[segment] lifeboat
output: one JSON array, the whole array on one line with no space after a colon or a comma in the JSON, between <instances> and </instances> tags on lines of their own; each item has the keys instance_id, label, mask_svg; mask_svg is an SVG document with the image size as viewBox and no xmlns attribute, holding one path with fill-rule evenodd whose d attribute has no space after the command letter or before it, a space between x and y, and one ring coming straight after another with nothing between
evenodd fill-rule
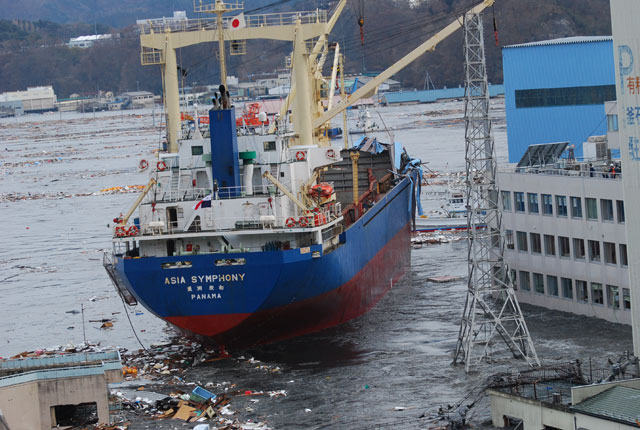
<instances>
[{"instance_id":1,"label":"lifeboat","mask_svg":"<svg viewBox=\"0 0 640 430\"><path fill-rule=\"evenodd\" d=\"M319 184L312 186L309 191L309 195L313 197L317 197L328 198L333 194L334 190L330 184L324 182Z\"/></svg>"}]
</instances>

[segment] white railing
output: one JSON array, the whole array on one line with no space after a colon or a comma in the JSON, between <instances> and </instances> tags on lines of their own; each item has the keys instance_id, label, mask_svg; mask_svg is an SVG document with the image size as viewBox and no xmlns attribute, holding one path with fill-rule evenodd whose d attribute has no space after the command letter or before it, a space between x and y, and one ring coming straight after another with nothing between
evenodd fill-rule
<instances>
[{"instance_id":1,"label":"white railing","mask_svg":"<svg viewBox=\"0 0 640 430\"><path fill-rule=\"evenodd\" d=\"M258 234L281 231L285 229L310 229L327 225L341 216L342 206L338 203L331 208L318 212L314 212L306 216L295 216L277 217L269 215L264 215L250 218L246 217L238 217L216 218L212 227L207 224L203 225L201 218L195 220L187 231L184 230L184 224L180 221L155 221L140 224L136 229L132 229L133 226L126 226L123 233L117 235L114 228L114 237L126 239L134 238L138 236L158 236L168 234L183 234L209 232L254 231Z\"/></svg>"},{"instance_id":2,"label":"white railing","mask_svg":"<svg viewBox=\"0 0 640 430\"><path fill-rule=\"evenodd\" d=\"M258 28L276 26L295 25L298 19L304 24L327 23L327 10L317 10L315 11L293 12L277 13L257 15L245 15L246 28ZM165 18L167 19L150 19L138 24L140 33L144 35L157 33L172 32L188 32L208 30L217 30L217 24L216 18L184 19ZM230 23L233 17L223 18L223 26L226 30L230 28Z\"/></svg>"},{"instance_id":3,"label":"white railing","mask_svg":"<svg viewBox=\"0 0 640 430\"><path fill-rule=\"evenodd\" d=\"M210 195L212 200L224 200L251 197L247 192L249 188L243 186L229 187L219 188L214 194L210 188L189 188L184 190L171 188L164 190L158 190L154 196L151 192L151 199L155 197L155 201L160 203L165 202L194 201L194 205L200 200ZM279 194L278 188L274 185L251 186L253 195L262 195L262 196Z\"/></svg>"},{"instance_id":4,"label":"white railing","mask_svg":"<svg viewBox=\"0 0 640 430\"><path fill-rule=\"evenodd\" d=\"M599 179L609 179L622 180L622 172L616 172L614 175L610 170L606 170L601 166L594 166L594 171L586 170L577 170L561 168L556 168L551 166L549 167L532 167L509 169L499 169L498 172L501 173L535 174L542 175L578 177L583 177Z\"/></svg>"}]
</instances>

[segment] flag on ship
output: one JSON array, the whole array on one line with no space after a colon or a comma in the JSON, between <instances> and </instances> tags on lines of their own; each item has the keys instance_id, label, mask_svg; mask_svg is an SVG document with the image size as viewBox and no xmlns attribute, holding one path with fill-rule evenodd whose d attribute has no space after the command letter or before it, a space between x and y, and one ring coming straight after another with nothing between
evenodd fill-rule
<instances>
[{"instance_id":1,"label":"flag on ship","mask_svg":"<svg viewBox=\"0 0 640 430\"><path fill-rule=\"evenodd\" d=\"M201 200L194 206L194 210L198 210L200 207L204 208L211 207L212 194L209 194Z\"/></svg>"},{"instance_id":2,"label":"flag on ship","mask_svg":"<svg viewBox=\"0 0 640 430\"><path fill-rule=\"evenodd\" d=\"M237 29L246 27L246 23L244 15L244 13L241 13L235 17L231 20L231 28L233 29Z\"/></svg>"}]
</instances>

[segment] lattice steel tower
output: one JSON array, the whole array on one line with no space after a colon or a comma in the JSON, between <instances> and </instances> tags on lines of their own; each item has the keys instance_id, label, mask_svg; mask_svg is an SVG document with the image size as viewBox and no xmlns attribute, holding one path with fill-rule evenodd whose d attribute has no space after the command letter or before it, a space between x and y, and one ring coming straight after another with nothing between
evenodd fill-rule
<instances>
[{"instance_id":1,"label":"lattice steel tower","mask_svg":"<svg viewBox=\"0 0 640 430\"><path fill-rule=\"evenodd\" d=\"M504 241L501 236L501 213L498 206L499 189L496 183L496 159L489 112L489 96L485 62L482 18L480 14L469 13L465 15L464 32L465 78L465 117L466 179L468 222L468 290L455 353L454 363L464 363L467 372L483 360L491 357L492 348L498 336L502 339L515 357L524 359L530 366L539 365L538 358L514 291L510 274L503 260Z\"/></svg>"}]
</instances>

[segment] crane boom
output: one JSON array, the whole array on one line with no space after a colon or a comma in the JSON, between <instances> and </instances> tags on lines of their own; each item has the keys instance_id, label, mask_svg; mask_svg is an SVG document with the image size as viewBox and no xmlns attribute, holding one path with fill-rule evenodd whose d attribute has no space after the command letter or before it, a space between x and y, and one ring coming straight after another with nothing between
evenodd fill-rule
<instances>
[{"instance_id":1,"label":"crane boom","mask_svg":"<svg viewBox=\"0 0 640 430\"><path fill-rule=\"evenodd\" d=\"M362 98L371 93L382 83L387 79L407 66L429 50L434 50L438 43L462 27L463 23L464 15L461 15L442 30L423 43L370 81L345 99L341 101L332 108L326 111L313 121L313 127L318 128L338 114ZM486 8L492 6L495 0L485 0L468 11L467 13L480 13Z\"/></svg>"}]
</instances>

